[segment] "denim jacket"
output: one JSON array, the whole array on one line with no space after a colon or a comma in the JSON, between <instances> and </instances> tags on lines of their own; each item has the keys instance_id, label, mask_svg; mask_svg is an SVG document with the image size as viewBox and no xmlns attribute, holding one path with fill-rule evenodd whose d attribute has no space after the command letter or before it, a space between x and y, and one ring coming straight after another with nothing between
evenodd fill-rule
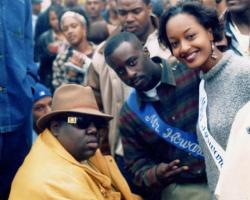
<instances>
[{"instance_id":1,"label":"denim jacket","mask_svg":"<svg viewBox=\"0 0 250 200\"><path fill-rule=\"evenodd\" d=\"M37 67L33 61L32 27L31 5L30 0L1 0L0 3L0 76L0 133L9 132L13 131L18 128L25 118L30 117L32 102L32 86L37 78Z\"/></svg>"}]
</instances>

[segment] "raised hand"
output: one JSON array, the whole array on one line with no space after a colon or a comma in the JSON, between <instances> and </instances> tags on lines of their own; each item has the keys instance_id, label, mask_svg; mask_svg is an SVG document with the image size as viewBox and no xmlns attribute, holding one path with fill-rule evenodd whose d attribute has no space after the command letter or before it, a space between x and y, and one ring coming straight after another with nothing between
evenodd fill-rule
<instances>
[{"instance_id":1,"label":"raised hand","mask_svg":"<svg viewBox=\"0 0 250 200\"><path fill-rule=\"evenodd\" d=\"M190 168L187 166L179 166L180 162L181 161L177 159L167 164L168 163L161 163L157 166L156 173L157 178L163 183L167 183L172 181L174 177L184 171L186 171Z\"/></svg>"}]
</instances>

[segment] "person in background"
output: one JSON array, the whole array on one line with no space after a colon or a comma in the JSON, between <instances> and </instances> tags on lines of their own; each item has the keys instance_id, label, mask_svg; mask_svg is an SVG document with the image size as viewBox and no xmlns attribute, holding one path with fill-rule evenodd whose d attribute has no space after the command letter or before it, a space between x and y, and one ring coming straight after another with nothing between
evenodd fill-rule
<instances>
[{"instance_id":1,"label":"person in background","mask_svg":"<svg viewBox=\"0 0 250 200\"><path fill-rule=\"evenodd\" d=\"M217 10L219 17L225 10L225 0L188 0L190 2L197 2L201 3L205 6L211 8L213 8ZM170 8L170 7L175 5L180 2L185 2L186 0L161 0L164 2L165 10L165 11Z\"/></svg>"},{"instance_id":2,"label":"person in background","mask_svg":"<svg viewBox=\"0 0 250 200\"><path fill-rule=\"evenodd\" d=\"M161 20L159 34L159 38L164 45L168 46L172 53L177 59L188 67L195 70L200 70L201 74L199 116L197 129L198 139L203 151L206 163L206 169L209 187L212 194L214 194L220 173L224 165L225 152L233 120L238 110L250 100L250 63L248 58L236 55L232 50L227 51L223 53L216 47L215 43L221 40L223 28L219 21L216 10L207 8L198 3L186 3L184 2L176 5L163 14Z\"/></svg>"},{"instance_id":3,"label":"person in background","mask_svg":"<svg viewBox=\"0 0 250 200\"><path fill-rule=\"evenodd\" d=\"M90 21L90 31L94 32L93 31L95 30L92 30L92 23L93 25L94 23L93 28L94 29L95 25L95 22L101 22L106 25L108 32L109 36L116 28L117 27L113 25L106 22L102 15L102 11L104 10L105 0L86 0L84 8L88 16L89 21Z\"/></svg>"},{"instance_id":4,"label":"person in background","mask_svg":"<svg viewBox=\"0 0 250 200\"><path fill-rule=\"evenodd\" d=\"M38 17L37 22L35 28L34 39L35 43L34 45L36 49L36 44L41 34L45 32L51 28L49 21L49 13L50 7L55 6L61 6L62 1L60 0L51 0L51 4L50 5L45 11L41 12L39 16ZM39 60L38 59L38 56L37 58L35 54L35 61Z\"/></svg>"},{"instance_id":5,"label":"person in background","mask_svg":"<svg viewBox=\"0 0 250 200\"><path fill-rule=\"evenodd\" d=\"M113 117L99 111L93 92L90 87L86 87L74 84L65 84L57 89L54 94L52 102L52 111L42 116L37 122L38 128L44 131L39 135L30 152L22 165L19 169L12 183L9 200L14 200L18 199L22 200L33 199L39 200L46 199L61 199L84 200L105 200L109 199L122 200L140 200L141 198L132 194L127 183L119 171L114 160L109 156L103 156L98 148L98 140L99 130L101 126L110 120Z\"/></svg>"},{"instance_id":6,"label":"person in background","mask_svg":"<svg viewBox=\"0 0 250 200\"><path fill-rule=\"evenodd\" d=\"M152 8L152 13L159 18L160 18L160 17L164 10L164 5L162 1L163 0L151 0Z\"/></svg>"},{"instance_id":7,"label":"person in background","mask_svg":"<svg viewBox=\"0 0 250 200\"><path fill-rule=\"evenodd\" d=\"M222 20L224 23L224 29L227 43L226 43L228 48L233 50L236 54L243 56L247 56L250 57L250 0L240 0L236 1L226 0L227 9L223 17L222 15Z\"/></svg>"},{"instance_id":8,"label":"person in background","mask_svg":"<svg viewBox=\"0 0 250 200\"><path fill-rule=\"evenodd\" d=\"M226 4L225 0L202 0L202 2L204 5L209 7L212 8L216 9L217 12L219 17L224 14L224 13L226 9Z\"/></svg>"},{"instance_id":9,"label":"person in background","mask_svg":"<svg viewBox=\"0 0 250 200\"><path fill-rule=\"evenodd\" d=\"M225 163L219 177L218 183L216 187L215 193L217 200L222 200L249 199L250 197L249 184L250 186L250 172L249 174L250 163L248 157L250 150L250 140L249 136L250 132L249 121L250 117L249 112L250 114L250 101L244 105L237 113L234 119L230 133L227 146L225 158Z\"/></svg>"},{"instance_id":10,"label":"person in background","mask_svg":"<svg viewBox=\"0 0 250 200\"><path fill-rule=\"evenodd\" d=\"M59 0L51 0L51 4L45 11L40 14L38 18L36 27L34 28L36 29L35 34L35 39L34 37L35 43L35 48L37 48L37 43L39 39L41 34L45 32L51 28L49 20L49 11L51 6L61 6L66 10L75 9L81 9L83 10L79 4L78 5L78 0L63 0L65 1ZM37 63L38 59L38 58L36 54L34 58ZM62 2L64 2L64 5L62 6Z\"/></svg>"},{"instance_id":11,"label":"person in background","mask_svg":"<svg viewBox=\"0 0 250 200\"><path fill-rule=\"evenodd\" d=\"M107 23L103 20L104 21L99 21L93 22L91 23L90 28L88 32L88 41L92 42L96 45L98 45L105 41L109 36L110 35L109 32Z\"/></svg>"},{"instance_id":12,"label":"person in background","mask_svg":"<svg viewBox=\"0 0 250 200\"><path fill-rule=\"evenodd\" d=\"M121 23L120 22L116 6L117 6L117 4L116 0L107 0L107 4L106 8L102 13L102 15L104 19L106 22L115 26L117 26Z\"/></svg>"},{"instance_id":13,"label":"person in background","mask_svg":"<svg viewBox=\"0 0 250 200\"><path fill-rule=\"evenodd\" d=\"M101 14L105 7L105 3L104 1L106 0L86 0L85 2L84 9L86 12L88 16L90 23L97 21L102 21L103 19L102 15Z\"/></svg>"},{"instance_id":14,"label":"person in background","mask_svg":"<svg viewBox=\"0 0 250 200\"><path fill-rule=\"evenodd\" d=\"M64 7L67 9L80 8L81 6L79 4L78 0L64 0Z\"/></svg>"},{"instance_id":15,"label":"person in background","mask_svg":"<svg viewBox=\"0 0 250 200\"><path fill-rule=\"evenodd\" d=\"M86 84L88 69L91 63L91 58L93 54L95 48L94 44L90 43L87 39L87 35L89 24L87 16L83 10L75 10L73 11L66 11L60 19L60 28L70 46L66 51L59 54L54 61L53 66L53 79L52 83L54 88L55 89L62 84L69 83Z\"/></svg>"},{"instance_id":16,"label":"person in background","mask_svg":"<svg viewBox=\"0 0 250 200\"><path fill-rule=\"evenodd\" d=\"M41 2L42 4L43 0L33 0L31 1L32 3L32 25L33 37L34 37L35 32L35 28L37 21L39 13L40 14L42 6L41 7Z\"/></svg>"},{"instance_id":17,"label":"person in background","mask_svg":"<svg viewBox=\"0 0 250 200\"><path fill-rule=\"evenodd\" d=\"M53 93L52 78L52 68L53 62L58 54L59 53L63 52L68 46L68 44L59 26L59 18L63 12L63 8L58 5L54 5L56 6L51 6L48 13L49 17L50 29L42 34L39 39L37 43L37 47L35 49L35 54L37 55L39 63L40 63L39 68L39 74L41 83L45 84Z\"/></svg>"},{"instance_id":18,"label":"person in background","mask_svg":"<svg viewBox=\"0 0 250 200\"><path fill-rule=\"evenodd\" d=\"M158 57L150 58L144 51L139 39L132 33L124 32L110 38L107 42L104 50L105 60L109 65L117 74L123 82L134 89L131 93L121 109L119 119L119 130L122 137L122 142L124 150L124 156L126 167L133 176L133 181L143 190L148 190L151 194L156 190L159 196L154 195L151 199L169 199L180 200L184 199L201 200L210 200L210 195L207 187L205 171L205 165L201 150L197 143L196 130L196 123L198 116L198 90L199 82L198 73L187 68L183 65L170 65L164 60ZM190 144L197 149L193 151L187 147L183 148L182 143ZM144 197L149 199L149 194Z\"/></svg>"},{"instance_id":19,"label":"person in background","mask_svg":"<svg viewBox=\"0 0 250 200\"><path fill-rule=\"evenodd\" d=\"M35 88L34 86L33 104L32 110L33 118L33 141L34 141L41 130L39 130L36 124L38 119L44 115L51 111L52 95L48 88L44 85L40 83L36 83Z\"/></svg>"},{"instance_id":20,"label":"person in background","mask_svg":"<svg viewBox=\"0 0 250 200\"><path fill-rule=\"evenodd\" d=\"M17 1L2 0L0 4L0 78L0 160L0 199L4 200L8 198L11 182L18 168L19 168L30 149L32 142L32 102L33 96L32 91L37 79L37 67L33 61L33 50L31 1L27 0Z\"/></svg>"},{"instance_id":21,"label":"person in background","mask_svg":"<svg viewBox=\"0 0 250 200\"><path fill-rule=\"evenodd\" d=\"M216 9L218 13L218 16L221 17L225 12L227 8L226 1L227 0L215 0L216 5Z\"/></svg>"}]
</instances>

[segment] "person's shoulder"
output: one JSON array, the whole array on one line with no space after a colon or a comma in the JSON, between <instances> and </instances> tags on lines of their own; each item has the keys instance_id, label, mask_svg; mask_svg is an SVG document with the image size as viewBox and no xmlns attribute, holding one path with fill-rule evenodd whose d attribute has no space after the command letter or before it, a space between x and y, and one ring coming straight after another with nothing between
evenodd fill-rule
<instances>
[{"instance_id":1,"label":"person's shoulder","mask_svg":"<svg viewBox=\"0 0 250 200\"><path fill-rule=\"evenodd\" d=\"M227 61L227 66L224 68L225 76L229 79L235 84L231 85L238 90L242 90L246 91L241 95L244 95L247 99L249 95L250 83L250 59L246 57L240 56L229 50L227 53L227 58L226 63Z\"/></svg>"},{"instance_id":2,"label":"person's shoulder","mask_svg":"<svg viewBox=\"0 0 250 200\"><path fill-rule=\"evenodd\" d=\"M49 20L48 22L49 18L48 14L49 12L49 8L47 8L47 9L43 11L38 15L37 21L36 25L37 23L36 27L40 28L42 26L48 26Z\"/></svg>"},{"instance_id":3,"label":"person's shoulder","mask_svg":"<svg viewBox=\"0 0 250 200\"><path fill-rule=\"evenodd\" d=\"M92 65L96 72L100 73L103 72L104 69L109 70L110 70L105 61L104 54L104 50L106 42L107 41L103 41L103 42L96 46L92 59Z\"/></svg>"},{"instance_id":4,"label":"person's shoulder","mask_svg":"<svg viewBox=\"0 0 250 200\"><path fill-rule=\"evenodd\" d=\"M24 191L29 191L29 194L24 194L27 198L32 199L44 198L45 199L63 199L67 196L70 199L76 199L77 196L82 196L78 193L82 193L87 196L93 197L93 193L87 189L88 181L89 178L87 173L84 173L84 170L81 170L82 173L75 174L72 165L72 169L67 169L69 170L63 169L52 170L47 167L47 173L40 173L40 171L37 171L36 177L33 173L32 179L24 177L22 179L26 180L22 185ZM16 185L17 189L21 185Z\"/></svg>"},{"instance_id":5,"label":"person's shoulder","mask_svg":"<svg viewBox=\"0 0 250 200\"><path fill-rule=\"evenodd\" d=\"M106 42L107 41L104 41L98 45L95 46L95 48L92 58L92 62L94 66L94 68L98 67L98 65L103 64L105 63L104 58L104 50Z\"/></svg>"},{"instance_id":6,"label":"person's shoulder","mask_svg":"<svg viewBox=\"0 0 250 200\"><path fill-rule=\"evenodd\" d=\"M29 153L28 155L19 169L15 176L13 183L14 190L18 190L18 188L23 188L24 192L25 191L29 190L35 193L39 192L37 191L36 191L39 187L39 191L43 190L43 186L45 186L48 181L48 180L52 180L60 170L56 170L52 168L49 166L53 166L53 162L49 162L47 159L47 161L41 158L36 158L40 156L38 155L32 150L33 152Z\"/></svg>"},{"instance_id":7,"label":"person's shoulder","mask_svg":"<svg viewBox=\"0 0 250 200\"><path fill-rule=\"evenodd\" d=\"M127 123L131 123L134 120L136 120L137 116L135 113L134 109L131 107L134 105L130 105L128 98L123 104L120 110L119 115L120 117L118 118L123 119L131 119L127 121ZM137 99L131 99L131 101L137 101Z\"/></svg>"},{"instance_id":8,"label":"person's shoulder","mask_svg":"<svg viewBox=\"0 0 250 200\"><path fill-rule=\"evenodd\" d=\"M106 42L106 40L102 42L96 46L95 53L102 54L100 55L104 56L103 53L104 55L104 50Z\"/></svg>"},{"instance_id":9,"label":"person's shoulder","mask_svg":"<svg viewBox=\"0 0 250 200\"><path fill-rule=\"evenodd\" d=\"M230 64L234 66L231 67L236 67L238 70L243 71L241 70L248 71L250 70L250 57L246 56L241 56L237 54L231 50L229 50L225 53L230 55L230 58L228 59Z\"/></svg>"},{"instance_id":10,"label":"person's shoulder","mask_svg":"<svg viewBox=\"0 0 250 200\"><path fill-rule=\"evenodd\" d=\"M38 40L41 41L47 40L49 38L53 39L52 38L52 30L48 30L44 32L40 35Z\"/></svg>"},{"instance_id":11,"label":"person's shoulder","mask_svg":"<svg viewBox=\"0 0 250 200\"><path fill-rule=\"evenodd\" d=\"M245 75L248 75L249 77L250 73L250 58L245 57L237 55L236 54L234 58L233 59L232 66L236 71L237 69L238 73Z\"/></svg>"},{"instance_id":12,"label":"person's shoulder","mask_svg":"<svg viewBox=\"0 0 250 200\"><path fill-rule=\"evenodd\" d=\"M236 55L235 57L235 61L238 61L240 66L247 68L250 68L250 57L246 56L242 56Z\"/></svg>"},{"instance_id":13,"label":"person's shoulder","mask_svg":"<svg viewBox=\"0 0 250 200\"><path fill-rule=\"evenodd\" d=\"M131 111L132 113L132 110L129 105L128 100L128 98L123 104L121 107L120 111L120 115L122 116L130 113Z\"/></svg>"}]
</instances>

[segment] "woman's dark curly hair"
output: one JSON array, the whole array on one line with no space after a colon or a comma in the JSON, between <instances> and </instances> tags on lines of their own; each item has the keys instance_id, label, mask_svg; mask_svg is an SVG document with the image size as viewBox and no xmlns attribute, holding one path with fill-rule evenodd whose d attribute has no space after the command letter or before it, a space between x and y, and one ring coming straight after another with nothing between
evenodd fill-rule
<instances>
[{"instance_id":1,"label":"woman's dark curly hair","mask_svg":"<svg viewBox=\"0 0 250 200\"><path fill-rule=\"evenodd\" d=\"M171 18L179 14L187 14L192 16L195 17L199 24L203 26L207 31L210 27L212 29L212 33L214 38L214 42L220 41L223 37L223 27L218 18L217 13L215 9L208 8L202 5L201 3L192 1L193 2L185 2L183 1L169 8L169 9L164 12L160 19L159 34L158 38L160 42L161 43L172 51L171 47L166 31L166 25Z\"/></svg>"}]
</instances>

